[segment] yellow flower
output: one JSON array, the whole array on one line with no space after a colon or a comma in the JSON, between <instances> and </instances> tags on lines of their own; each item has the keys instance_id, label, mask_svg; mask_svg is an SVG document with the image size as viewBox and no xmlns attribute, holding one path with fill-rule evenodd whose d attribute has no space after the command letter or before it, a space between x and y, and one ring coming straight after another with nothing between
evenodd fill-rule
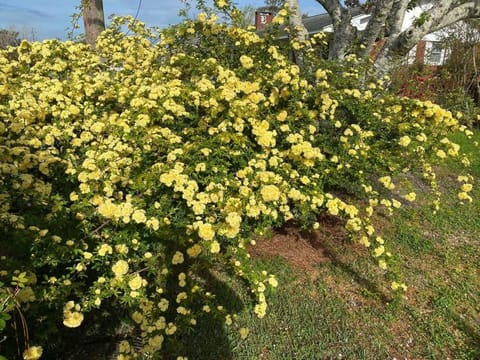
<instances>
[{"instance_id":1,"label":"yellow flower","mask_svg":"<svg viewBox=\"0 0 480 360\"><path fill-rule=\"evenodd\" d=\"M361 230L361 220L358 218L353 218L348 220L345 226L346 229L350 231L357 232Z\"/></svg>"},{"instance_id":2,"label":"yellow flower","mask_svg":"<svg viewBox=\"0 0 480 360\"><path fill-rule=\"evenodd\" d=\"M165 330L165 334L168 335L172 335L176 332L177 328L173 323L168 323L167 328Z\"/></svg>"},{"instance_id":3,"label":"yellow flower","mask_svg":"<svg viewBox=\"0 0 480 360\"><path fill-rule=\"evenodd\" d=\"M118 209L116 205L109 200L100 204L98 207L98 211L100 214L106 218L112 218L117 217L118 213ZM85 184L80 184L83 185Z\"/></svg>"},{"instance_id":4,"label":"yellow flower","mask_svg":"<svg viewBox=\"0 0 480 360\"><path fill-rule=\"evenodd\" d=\"M393 207L398 209L399 208L401 207L401 203L397 200L396 199L392 199L392 205Z\"/></svg>"},{"instance_id":5,"label":"yellow flower","mask_svg":"<svg viewBox=\"0 0 480 360\"><path fill-rule=\"evenodd\" d=\"M137 290L141 288L142 287L142 283L143 281L142 277L137 274L136 276L131 279L128 283L129 287L133 290Z\"/></svg>"},{"instance_id":6,"label":"yellow flower","mask_svg":"<svg viewBox=\"0 0 480 360\"><path fill-rule=\"evenodd\" d=\"M272 276L270 278L269 276L268 282L270 286L274 287L274 288L278 286L278 282L276 278Z\"/></svg>"},{"instance_id":7,"label":"yellow flower","mask_svg":"<svg viewBox=\"0 0 480 360\"><path fill-rule=\"evenodd\" d=\"M172 264L175 265L180 264L184 262L184 257L182 253L178 251L174 254L174 255L172 259Z\"/></svg>"},{"instance_id":8,"label":"yellow flower","mask_svg":"<svg viewBox=\"0 0 480 360\"><path fill-rule=\"evenodd\" d=\"M384 186L386 188L390 190L392 190L396 187L395 186L391 181L391 177L389 176L383 176L378 179Z\"/></svg>"},{"instance_id":9,"label":"yellow flower","mask_svg":"<svg viewBox=\"0 0 480 360\"><path fill-rule=\"evenodd\" d=\"M439 158L443 159L447 156L446 155L445 151L441 150L438 150L436 153L436 154Z\"/></svg>"},{"instance_id":10,"label":"yellow flower","mask_svg":"<svg viewBox=\"0 0 480 360\"><path fill-rule=\"evenodd\" d=\"M159 305L157 305L160 310L164 312L168 309L169 303L168 299L162 298L158 304Z\"/></svg>"},{"instance_id":11,"label":"yellow flower","mask_svg":"<svg viewBox=\"0 0 480 360\"><path fill-rule=\"evenodd\" d=\"M132 314L132 319L138 324L140 324L142 321L143 320L143 316L140 312L136 311Z\"/></svg>"},{"instance_id":12,"label":"yellow flower","mask_svg":"<svg viewBox=\"0 0 480 360\"><path fill-rule=\"evenodd\" d=\"M198 233L199 237L205 240L211 240L213 239L215 235L215 231L213 229L212 225L208 223L202 223L198 225Z\"/></svg>"},{"instance_id":13,"label":"yellow flower","mask_svg":"<svg viewBox=\"0 0 480 360\"><path fill-rule=\"evenodd\" d=\"M198 256L201 253L202 249L200 245L198 244L196 244L191 247L187 249L187 253L190 257L194 258Z\"/></svg>"},{"instance_id":14,"label":"yellow flower","mask_svg":"<svg viewBox=\"0 0 480 360\"><path fill-rule=\"evenodd\" d=\"M322 80L326 79L327 75L327 72L325 70L321 69L317 69L315 73L315 76L317 80Z\"/></svg>"},{"instance_id":15,"label":"yellow flower","mask_svg":"<svg viewBox=\"0 0 480 360\"><path fill-rule=\"evenodd\" d=\"M197 15L197 21L201 22L205 22L207 19L207 14L205 13L201 13Z\"/></svg>"},{"instance_id":16,"label":"yellow flower","mask_svg":"<svg viewBox=\"0 0 480 360\"><path fill-rule=\"evenodd\" d=\"M32 347L28 347L23 353L23 359L26 360L35 360L40 359L41 356L43 352L43 350L41 346L30 346Z\"/></svg>"},{"instance_id":17,"label":"yellow flower","mask_svg":"<svg viewBox=\"0 0 480 360\"><path fill-rule=\"evenodd\" d=\"M128 272L129 268L129 267L128 263L124 260L119 260L112 266L112 270L117 278L120 278Z\"/></svg>"},{"instance_id":18,"label":"yellow flower","mask_svg":"<svg viewBox=\"0 0 480 360\"><path fill-rule=\"evenodd\" d=\"M367 236L363 236L359 239L359 243L365 246L365 247L369 247L371 244L368 237Z\"/></svg>"},{"instance_id":19,"label":"yellow flower","mask_svg":"<svg viewBox=\"0 0 480 360\"><path fill-rule=\"evenodd\" d=\"M117 244L116 246L115 244L115 249L118 253L123 254L127 254L129 250L128 251L128 247L124 244Z\"/></svg>"},{"instance_id":20,"label":"yellow flower","mask_svg":"<svg viewBox=\"0 0 480 360\"><path fill-rule=\"evenodd\" d=\"M407 290L407 286L405 284L396 282L397 281L393 281L391 285L392 290L396 290L403 289L401 290L405 291Z\"/></svg>"},{"instance_id":21,"label":"yellow flower","mask_svg":"<svg viewBox=\"0 0 480 360\"><path fill-rule=\"evenodd\" d=\"M226 223L235 228L239 228L242 221L242 220L241 216L236 212L232 212L228 214L225 221L226 221Z\"/></svg>"},{"instance_id":22,"label":"yellow flower","mask_svg":"<svg viewBox=\"0 0 480 360\"><path fill-rule=\"evenodd\" d=\"M469 192L471 191L473 187L472 184L466 183L461 186L461 190L464 192Z\"/></svg>"},{"instance_id":23,"label":"yellow flower","mask_svg":"<svg viewBox=\"0 0 480 360\"><path fill-rule=\"evenodd\" d=\"M81 325L82 321L83 323L84 316L82 313L75 311L73 312L67 311L64 312L64 317L63 324L68 327L71 328L75 328Z\"/></svg>"},{"instance_id":24,"label":"yellow flower","mask_svg":"<svg viewBox=\"0 0 480 360\"><path fill-rule=\"evenodd\" d=\"M131 351L131 347L128 341L124 340L120 342L118 349L120 353L129 353Z\"/></svg>"},{"instance_id":25,"label":"yellow flower","mask_svg":"<svg viewBox=\"0 0 480 360\"><path fill-rule=\"evenodd\" d=\"M411 140L410 137L406 136L402 136L404 137L401 137L399 141L399 145L404 146L402 147L406 147L410 144Z\"/></svg>"},{"instance_id":26,"label":"yellow flower","mask_svg":"<svg viewBox=\"0 0 480 360\"><path fill-rule=\"evenodd\" d=\"M279 200L280 196L280 191L277 186L273 185L266 185L261 188L260 192L262 197L265 202L275 201Z\"/></svg>"},{"instance_id":27,"label":"yellow flower","mask_svg":"<svg viewBox=\"0 0 480 360\"><path fill-rule=\"evenodd\" d=\"M412 202L415 201L416 197L416 194L414 192L410 192L410 193L403 196L403 198L407 200L408 201Z\"/></svg>"},{"instance_id":28,"label":"yellow flower","mask_svg":"<svg viewBox=\"0 0 480 360\"><path fill-rule=\"evenodd\" d=\"M267 304L266 302L262 302L254 306L254 312L256 313L258 318L263 318L266 314Z\"/></svg>"},{"instance_id":29,"label":"yellow flower","mask_svg":"<svg viewBox=\"0 0 480 360\"><path fill-rule=\"evenodd\" d=\"M278 16L275 16L272 22L275 24L277 24L282 25L285 21L284 17L280 16L276 15Z\"/></svg>"},{"instance_id":30,"label":"yellow flower","mask_svg":"<svg viewBox=\"0 0 480 360\"><path fill-rule=\"evenodd\" d=\"M145 210L139 209L141 210L135 210L133 214L132 215L132 219L137 223L145 223L147 219L146 215L145 214Z\"/></svg>"},{"instance_id":31,"label":"yellow flower","mask_svg":"<svg viewBox=\"0 0 480 360\"><path fill-rule=\"evenodd\" d=\"M374 256L377 257L381 256L385 251L385 249L383 245L378 247L374 250Z\"/></svg>"},{"instance_id":32,"label":"yellow flower","mask_svg":"<svg viewBox=\"0 0 480 360\"><path fill-rule=\"evenodd\" d=\"M472 202L473 200L471 196L469 196L467 192L459 192L457 196L458 196L458 199L462 201L466 200L467 201Z\"/></svg>"},{"instance_id":33,"label":"yellow flower","mask_svg":"<svg viewBox=\"0 0 480 360\"><path fill-rule=\"evenodd\" d=\"M288 115L287 111L284 110L282 111L276 116L277 120L281 122L286 120L286 119Z\"/></svg>"},{"instance_id":34,"label":"yellow flower","mask_svg":"<svg viewBox=\"0 0 480 360\"><path fill-rule=\"evenodd\" d=\"M227 4L226 0L216 0L216 4L218 8L222 9L226 7L227 5Z\"/></svg>"},{"instance_id":35,"label":"yellow flower","mask_svg":"<svg viewBox=\"0 0 480 360\"><path fill-rule=\"evenodd\" d=\"M242 65L245 69L249 69L253 67L254 65L253 61L249 56L243 55L240 57L240 61Z\"/></svg>"},{"instance_id":36,"label":"yellow flower","mask_svg":"<svg viewBox=\"0 0 480 360\"><path fill-rule=\"evenodd\" d=\"M387 264L385 260L381 259L383 260L379 260L378 264L380 268L385 270L387 268Z\"/></svg>"},{"instance_id":37,"label":"yellow flower","mask_svg":"<svg viewBox=\"0 0 480 360\"><path fill-rule=\"evenodd\" d=\"M248 337L249 333L249 329L243 327L239 329L239 332L241 339L246 339Z\"/></svg>"},{"instance_id":38,"label":"yellow flower","mask_svg":"<svg viewBox=\"0 0 480 360\"><path fill-rule=\"evenodd\" d=\"M164 338L162 335L155 335L154 337L150 338L148 342L150 346L152 346L154 350L159 350L163 344Z\"/></svg>"},{"instance_id":39,"label":"yellow flower","mask_svg":"<svg viewBox=\"0 0 480 360\"><path fill-rule=\"evenodd\" d=\"M113 253L113 249L110 245L106 244L102 244L98 250L98 255L103 256L105 256L107 254L111 254Z\"/></svg>"},{"instance_id":40,"label":"yellow flower","mask_svg":"<svg viewBox=\"0 0 480 360\"><path fill-rule=\"evenodd\" d=\"M210 246L210 252L213 253L219 253L220 249L220 245L217 241L213 241L211 245Z\"/></svg>"}]
</instances>

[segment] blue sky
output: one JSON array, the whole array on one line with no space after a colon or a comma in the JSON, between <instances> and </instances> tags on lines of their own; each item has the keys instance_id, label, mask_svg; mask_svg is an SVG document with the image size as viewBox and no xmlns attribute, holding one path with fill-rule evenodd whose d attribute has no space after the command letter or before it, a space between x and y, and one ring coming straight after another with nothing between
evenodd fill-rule
<instances>
[{"instance_id":1,"label":"blue sky","mask_svg":"<svg viewBox=\"0 0 480 360\"><path fill-rule=\"evenodd\" d=\"M51 38L66 39L67 28L71 28L70 21L70 16L77 11L76 7L81 0L0 0L0 28L13 28L21 33L21 37L26 37L32 40L32 33L36 41ZM138 18L148 24L163 27L179 22L178 12L182 5L180 0L143 0ZM104 7L106 19L110 14L123 15L135 15L139 4L139 0L104 0ZM322 7L314 0L299 0L302 12L311 15L323 12ZM256 7L265 5L263 0L237 0L236 2L240 8L246 5L252 5Z\"/></svg>"}]
</instances>

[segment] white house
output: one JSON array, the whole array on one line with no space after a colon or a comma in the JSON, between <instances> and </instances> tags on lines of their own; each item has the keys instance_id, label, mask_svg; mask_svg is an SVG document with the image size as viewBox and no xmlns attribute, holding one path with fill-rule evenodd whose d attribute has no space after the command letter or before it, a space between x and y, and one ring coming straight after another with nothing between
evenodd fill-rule
<instances>
[{"instance_id":1,"label":"white house","mask_svg":"<svg viewBox=\"0 0 480 360\"><path fill-rule=\"evenodd\" d=\"M426 35L409 53L406 60L407 64L422 63L426 65L443 65L447 58L446 50L441 45L441 40L443 36L443 31L438 31ZM310 35L321 32L333 32L333 26L329 14L326 13L303 18L303 23L305 27ZM433 2L424 0L419 2L417 6L406 13L402 27L403 31L412 25L416 19L420 17L422 13L426 12L433 7ZM351 24L360 31L365 30L371 16L370 14L366 14L361 8L353 8ZM257 10L256 17L256 26L259 30L272 21L274 14L264 9Z\"/></svg>"}]
</instances>

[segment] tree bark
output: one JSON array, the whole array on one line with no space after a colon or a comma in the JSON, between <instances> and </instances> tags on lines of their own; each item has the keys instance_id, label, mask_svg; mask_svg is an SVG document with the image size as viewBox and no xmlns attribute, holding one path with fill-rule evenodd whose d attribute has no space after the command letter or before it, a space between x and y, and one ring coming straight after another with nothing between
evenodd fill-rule
<instances>
[{"instance_id":1,"label":"tree bark","mask_svg":"<svg viewBox=\"0 0 480 360\"><path fill-rule=\"evenodd\" d=\"M372 13L371 18L366 28L363 33L359 43L363 45L363 49L359 49L359 56L362 58L368 58L374 46L376 41L381 37L382 30L386 29L385 28L385 23L388 17L391 13L394 0L379 0L375 3L375 7Z\"/></svg>"},{"instance_id":2,"label":"tree bark","mask_svg":"<svg viewBox=\"0 0 480 360\"><path fill-rule=\"evenodd\" d=\"M298 0L286 0L288 7L290 15L289 26L294 30L293 39L301 43L308 39L308 32L304 25L302 20L302 16L298 2ZM299 67L303 67L304 60L302 55L297 51L293 51L293 57L295 62Z\"/></svg>"},{"instance_id":3,"label":"tree bark","mask_svg":"<svg viewBox=\"0 0 480 360\"><path fill-rule=\"evenodd\" d=\"M303 26L302 16L298 2L298 0L287 0L288 8L290 12L290 24L295 30L296 40L301 41L305 41L308 37L308 33L304 25Z\"/></svg>"},{"instance_id":4,"label":"tree bark","mask_svg":"<svg viewBox=\"0 0 480 360\"><path fill-rule=\"evenodd\" d=\"M478 0L465 2L461 4L453 0L443 0L436 3L428 12L422 24L413 24L402 32L390 34L385 44L375 62L375 66L379 75L383 75L389 72L393 67L397 65L400 59L404 58L413 47L426 35L432 32L437 31L464 19L473 18L478 18L480 15L480 3ZM401 5L399 9L405 14L405 10Z\"/></svg>"},{"instance_id":5,"label":"tree bark","mask_svg":"<svg viewBox=\"0 0 480 360\"><path fill-rule=\"evenodd\" d=\"M357 51L357 55L366 60L370 55L375 42L385 34L385 42L374 62L378 75L383 75L393 68L399 61L405 57L408 53L425 35L439 30L462 20L473 18L480 18L480 0L441 0L431 1L432 6L425 11L423 18L402 32L402 27L408 7L412 4L412 0L374 0L375 7L368 25L359 40L366 47ZM345 6L341 0L315 0L323 6L331 18L333 29L333 38L330 44L329 53L329 59L336 60L342 60L348 52L352 52L352 46L355 40L356 30L351 23L352 15L350 8ZM426 4L420 1L419 4Z\"/></svg>"},{"instance_id":6,"label":"tree bark","mask_svg":"<svg viewBox=\"0 0 480 360\"><path fill-rule=\"evenodd\" d=\"M350 10L347 8L343 7L339 0L317 0L326 10L332 19L333 33L333 38L329 50L329 59L336 60L342 60L349 50L350 45L352 44L355 36L355 29L351 23L352 16Z\"/></svg>"},{"instance_id":7,"label":"tree bark","mask_svg":"<svg viewBox=\"0 0 480 360\"><path fill-rule=\"evenodd\" d=\"M93 48L95 48L95 43L97 38L104 29L105 31L105 25L103 5L103 0L82 0L82 10L85 30L86 42Z\"/></svg>"}]
</instances>

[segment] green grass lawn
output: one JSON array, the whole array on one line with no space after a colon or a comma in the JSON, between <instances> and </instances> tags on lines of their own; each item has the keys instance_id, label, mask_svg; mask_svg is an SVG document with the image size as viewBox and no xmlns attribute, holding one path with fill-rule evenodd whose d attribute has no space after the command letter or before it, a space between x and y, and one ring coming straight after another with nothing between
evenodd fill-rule
<instances>
[{"instance_id":1,"label":"green grass lawn","mask_svg":"<svg viewBox=\"0 0 480 360\"><path fill-rule=\"evenodd\" d=\"M326 260L310 268L294 267L280 257L257 256L254 260L259 267L277 274L280 285L277 291L270 296L269 311L265 319L257 319L247 307L242 310L236 325L226 328L220 324L205 320L188 341L189 359L448 359L480 359L480 213L480 186L473 190L474 203L458 206L455 177L451 175L454 165L439 169L439 182L445 193L444 205L435 216L427 205L417 205L399 210L392 218L379 219L381 231L388 242L389 249L395 256L394 268L403 274L408 290L400 300L389 291L389 276L378 268L364 249L352 244L340 230L337 236L324 237L321 250ZM480 180L480 150L459 134L454 140L463 145L472 155L472 174ZM248 338L241 340L238 334L238 326L251 329ZM226 279L226 294L241 285L231 283ZM243 299L235 296L235 306L239 307ZM478 131L474 140L480 140Z\"/></svg>"}]
</instances>

